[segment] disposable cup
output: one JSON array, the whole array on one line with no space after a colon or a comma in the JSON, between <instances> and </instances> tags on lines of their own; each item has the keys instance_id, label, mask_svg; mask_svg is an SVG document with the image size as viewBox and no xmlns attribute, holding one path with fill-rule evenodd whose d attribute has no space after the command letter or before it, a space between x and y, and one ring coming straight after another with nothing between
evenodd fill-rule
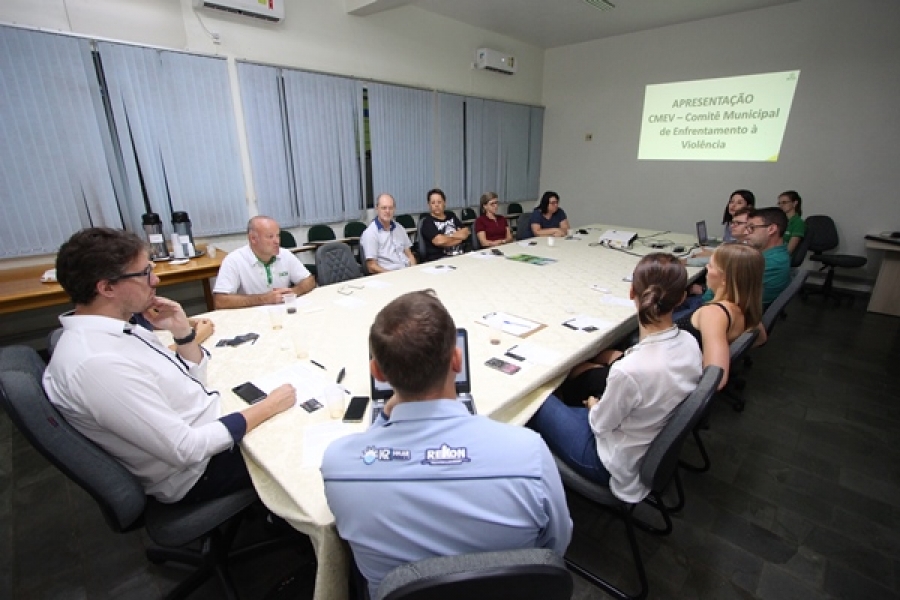
<instances>
[{"instance_id":1,"label":"disposable cup","mask_svg":"<svg viewBox=\"0 0 900 600\"><path fill-rule=\"evenodd\" d=\"M268 312L271 325L273 330L281 330L284 323L285 311L285 307L283 304L279 304L268 307Z\"/></svg>"},{"instance_id":2,"label":"disposable cup","mask_svg":"<svg viewBox=\"0 0 900 600\"><path fill-rule=\"evenodd\" d=\"M324 402L323 402L328 410L330 417L334 419L341 418L343 415L344 407L343 403L344 399L344 393L342 388L336 384L329 384L324 391Z\"/></svg>"},{"instance_id":3,"label":"disposable cup","mask_svg":"<svg viewBox=\"0 0 900 600\"><path fill-rule=\"evenodd\" d=\"M286 311L288 315L296 314L297 310L297 295L293 293L288 293L283 295L283 300L285 305Z\"/></svg>"},{"instance_id":4,"label":"disposable cup","mask_svg":"<svg viewBox=\"0 0 900 600\"><path fill-rule=\"evenodd\" d=\"M215 258L217 254L217 250L215 246L211 245L207 245L207 255L211 258Z\"/></svg>"},{"instance_id":5,"label":"disposable cup","mask_svg":"<svg viewBox=\"0 0 900 600\"><path fill-rule=\"evenodd\" d=\"M555 237L551 236L549 237L547 237L547 245L551 247L553 247L555 244Z\"/></svg>"}]
</instances>

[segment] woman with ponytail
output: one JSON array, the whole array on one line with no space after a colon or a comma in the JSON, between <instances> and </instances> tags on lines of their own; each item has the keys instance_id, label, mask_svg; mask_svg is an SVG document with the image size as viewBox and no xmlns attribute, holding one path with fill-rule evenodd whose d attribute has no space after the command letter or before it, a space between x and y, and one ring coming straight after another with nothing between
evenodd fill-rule
<instances>
[{"instance_id":1,"label":"woman with ponytail","mask_svg":"<svg viewBox=\"0 0 900 600\"><path fill-rule=\"evenodd\" d=\"M586 363L573 369L572 379L560 388L570 405L580 400L584 406L567 406L555 394L550 395L527 425L542 436L553 453L586 478L608 486L617 497L628 502L639 502L650 492L640 481L638 468L647 448L666 423L670 414L698 384L702 370L702 355L695 339L674 325L671 312L683 301L687 280L686 270L675 256L655 252L643 258L634 271L630 293L638 312L640 341L611 364Z\"/></svg>"}]
</instances>

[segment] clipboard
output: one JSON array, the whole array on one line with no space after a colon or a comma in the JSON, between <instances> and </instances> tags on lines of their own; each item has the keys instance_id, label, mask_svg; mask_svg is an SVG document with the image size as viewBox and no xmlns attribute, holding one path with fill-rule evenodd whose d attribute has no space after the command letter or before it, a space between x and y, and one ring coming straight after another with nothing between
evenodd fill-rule
<instances>
[{"instance_id":1,"label":"clipboard","mask_svg":"<svg viewBox=\"0 0 900 600\"><path fill-rule=\"evenodd\" d=\"M525 338L546 327L546 324L513 315L500 311L494 311L488 313L475 321L478 323L492 328L521 338Z\"/></svg>"}]
</instances>

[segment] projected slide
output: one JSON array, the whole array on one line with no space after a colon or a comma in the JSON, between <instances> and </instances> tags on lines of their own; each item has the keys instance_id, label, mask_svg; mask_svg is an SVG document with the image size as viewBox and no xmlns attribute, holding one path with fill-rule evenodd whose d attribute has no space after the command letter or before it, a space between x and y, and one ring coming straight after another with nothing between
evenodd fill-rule
<instances>
[{"instance_id":1,"label":"projected slide","mask_svg":"<svg viewBox=\"0 0 900 600\"><path fill-rule=\"evenodd\" d=\"M800 72L800 70L744 76L652 85L646 85L638 160L760 161L777 162Z\"/></svg>"}]
</instances>

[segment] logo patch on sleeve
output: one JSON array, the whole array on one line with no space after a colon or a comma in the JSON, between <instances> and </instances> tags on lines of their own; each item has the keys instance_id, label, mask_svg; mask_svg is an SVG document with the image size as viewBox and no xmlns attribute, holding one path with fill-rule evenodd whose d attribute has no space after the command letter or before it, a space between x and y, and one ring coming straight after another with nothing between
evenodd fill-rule
<instances>
[{"instance_id":1,"label":"logo patch on sleeve","mask_svg":"<svg viewBox=\"0 0 900 600\"><path fill-rule=\"evenodd\" d=\"M411 459L411 454L410 450L387 448L381 448L370 446L365 448L362 454L362 459L365 465L371 465L377 461L386 462L398 460L406 461Z\"/></svg>"},{"instance_id":2,"label":"logo patch on sleeve","mask_svg":"<svg viewBox=\"0 0 900 600\"><path fill-rule=\"evenodd\" d=\"M439 448L429 449L425 449L425 457L420 463L424 465L457 465L472 461L468 456L467 447L462 447L454 448L444 443Z\"/></svg>"}]
</instances>

